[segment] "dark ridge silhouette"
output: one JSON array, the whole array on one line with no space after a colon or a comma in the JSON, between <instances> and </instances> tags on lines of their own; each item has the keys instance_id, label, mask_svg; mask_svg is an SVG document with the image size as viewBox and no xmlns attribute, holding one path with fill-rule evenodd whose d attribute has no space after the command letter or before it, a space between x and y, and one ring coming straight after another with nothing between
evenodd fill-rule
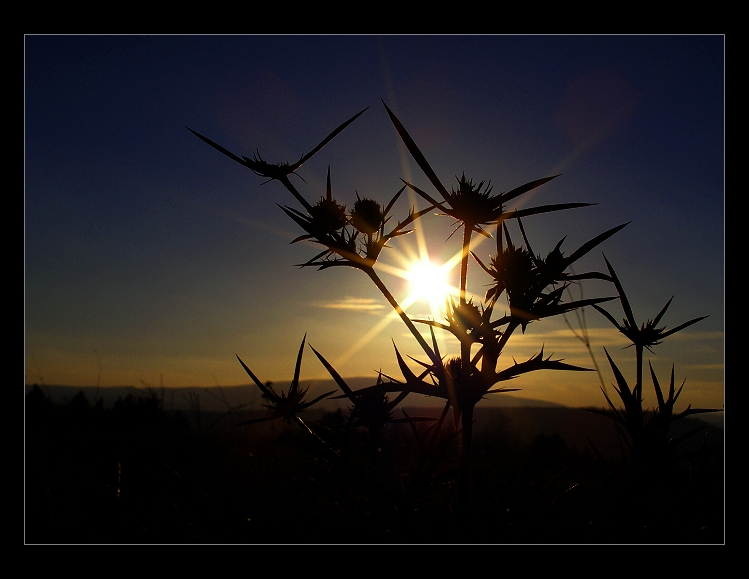
<instances>
[{"instance_id":1,"label":"dark ridge silhouette","mask_svg":"<svg viewBox=\"0 0 749 579\"><path fill-rule=\"evenodd\" d=\"M315 543L337 544L454 543L455 497L451 481L459 459L454 438L432 439L425 422L418 437L409 436L409 423L393 424L372 451L377 456L387 452L397 469L393 480L377 470L358 470L321 451L304 432L282 421L265 421L248 428L235 425L260 411L188 412L164 410L164 400L153 392L129 393L110 407L90 401L81 390L65 403L54 404L40 387L32 387L26 397L25 542L30 544ZM545 407L481 408L476 410L474 492L484 508L473 517L473 534L461 542L494 543L661 543L665 532L669 542L716 543L723 542L722 467L720 454L695 471L693 461L684 464L694 478L688 483L673 475L680 508L654 512L650 528L637 528L610 482L619 448L609 419L580 409ZM345 410L328 411L308 410L307 423L325 438L346 431ZM440 408L406 408L406 413L440 417ZM604 463L585 445L589 435L607 455ZM354 438L350 450L369 448L366 437ZM722 442L722 431L707 429L708 436Z\"/></svg>"},{"instance_id":2,"label":"dark ridge silhouette","mask_svg":"<svg viewBox=\"0 0 749 579\"><path fill-rule=\"evenodd\" d=\"M80 392L84 393L87 399L93 403L100 398L105 406L110 407L120 398L124 398L129 394L137 396L153 391L163 398L165 409L187 411L192 408L194 396L199 396L201 407L204 411L219 412L226 411L228 407L249 405L259 410L263 401L256 385L247 383L246 385L199 387L171 387L146 389L142 387L126 386L113 386L107 387L85 386L45 385L39 387L55 404L65 404ZM561 405L546 401L526 398L513 394L503 394L485 402L486 406L511 407L519 406L528 407L561 407ZM335 388L336 384L332 378L322 380L301 380L301 386L308 387L311 395L317 395ZM346 407L348 401L337 398L333 399L328 398L321 401L307 413L315 410L330 411ZM407 399L406 407L442 407L439 402L425 396L412 396ZM369 377L349 377L345 379L354 390L360 390L374 383L377 378ZM26 384L25 389L26 395L33 390L34 384ZM285 384L289 381L279 381L278 384Z\"/></svg>"}]
</instances>

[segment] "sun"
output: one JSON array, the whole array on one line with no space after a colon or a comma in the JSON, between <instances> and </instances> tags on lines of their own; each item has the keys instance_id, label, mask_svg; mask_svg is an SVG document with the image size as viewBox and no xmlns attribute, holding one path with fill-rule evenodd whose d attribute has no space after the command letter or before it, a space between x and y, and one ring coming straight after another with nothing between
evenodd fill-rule
<instances>
[{"instance_id":1,"label":"sun","mask_svg":"<svg viewBox=\"0 0 749 579\"><path fill-rule=\"evenodd\" d=\"M432 312L443 311L449 295L455 293L453 288L448 281L448 275L451 269L451 264L441 265L434 264L428 259L422 258L409 266L406 273L406 278L409 282L411 294L409 302L422 300L428 303Z\"/></svg>"}]
</instances>

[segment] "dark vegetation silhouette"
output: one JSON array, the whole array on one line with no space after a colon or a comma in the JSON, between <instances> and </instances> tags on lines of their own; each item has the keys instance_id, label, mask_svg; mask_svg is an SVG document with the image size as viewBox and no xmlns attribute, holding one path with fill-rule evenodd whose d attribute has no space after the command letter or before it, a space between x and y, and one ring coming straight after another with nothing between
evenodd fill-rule
<instances>
[{"instance_id":1,"label":"dark vegetation silhouette","mask_svg":"<svg viewBox=\"0 0 749 579\"><path fill-rule=\"evenodd\" d=\"M120 400L111 411L77 396L62 408L55 408L38 387L27 395L27 451L39 464L27 457L27 493L39 502L26 506L37 519L27 519L27 540L64 542L65 531L46 521L44 488L28 489L49 474L28 469L42 468L44 445L65 445L52 426L77 412L104 433L87 442L73 438L72 445L114 444L118 450L117 477L113 479L111 457L91 479L100 492L107 492L112 514L94 513L107 521L78 529L73 542L221 542L434 543L559 542L564 543L723 542L722 441L714 444L703 424L687 419L691 431L675 429L676 420L720 409L691 409L676 414L673 407L683 388L675 391L673 370L666 398L651 367L658 407L648 412L642 405L642 355L670 335L704 318L695 318L671 330L656 328L671 301L655 318L638 328L620 281L604 256L607 271L574 272L573 265L628 224L612 226L565 256L561 240L545 256L534 252L521 220L545 214L584 208L591 203L569 203L510 209L511 201L559 177L546 176L499 194L490 183L473 181L462 174L450 190L443 184L397 116L383 103L398 135L435 190L432 194L406 181L386 204L360 195L350 209L333 197L329 166L326 191L313 205L291 183L290 176L368 109L355 114L295 163L268 164L257 151L252 158L237 155L189 128L201 140L268 181L279 181L302 207L279 206L304 232L293 241L311 241L322 249L301 267L347 267L364 272L400 317L423 352L424 359L405 359L393 343L401 377L380 374L372 386L353 390L319 350L309 346L335 382L348 405L313 422L300 415L337 391L311 396L300 383L306 333L298 351L291 384L285 392L261 381L237 355L239 362L262 394L264 412L226 406L228 419L203 429L197 396L193 422L181 413L166 414L158 395ZM545 433L522 443L502 423L512 411L493 417L478 435L480 401L518 389L505 386L507 381L538 370L593 371L545 355L543 345L529 360L508 362L501 354L514 334L551 317L582 312L591 305L630 339L637 353L637 380L631 389L607 352L623 409L601 387L608 407L589 412L616 427L619 455L592 440L586 449L572 448L558 434ZM451 219L462 237L458 300L447 300L445 321L409 318L374 268L383 249L395 239L411 232L416 221L436 212ZM571 287L587 279L609 282L618 295L564 300ZM469 259L489 278L489 288L478 305L467 295ZM428 204L394 223L391 214L406 187ZM443 407L410 413L401 406L411 393L443 399ZM446 359L439 350L435 332L445 332L458 342L460 355ZM481 257L471 248L474 234L495 240L495 254ZM618 299L626 315L621 325L600 304ZM152 479L144 494L128 491L146 471ZM521 235L513 239L507 224L515 222ZM117 430L124 415L136 426ZM161 445L168 439L176 444L168 453ZM420 333L417 324L428 327L429 340Z\"/></svg>"}]
</instances>

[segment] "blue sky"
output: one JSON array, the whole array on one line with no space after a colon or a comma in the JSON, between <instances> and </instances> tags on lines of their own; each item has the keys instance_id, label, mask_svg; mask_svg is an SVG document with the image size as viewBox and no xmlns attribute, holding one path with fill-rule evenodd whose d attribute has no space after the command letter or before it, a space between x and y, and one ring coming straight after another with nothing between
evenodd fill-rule
<instances>
[{"instance_id":1,"label":"blue sky","mask_svg":"<svg viewBox=\"0 0 749 579\"><path fill-rule=\"evenodd\" d=\"M523 222L535 253L547 254L561 238L566 255L602 231L629 221L629 225L588 255L579 267L604 271L603 251L624 285L639 323L649 320L675 295L662 323L671 328L697 316L709 317L666 340L649 358L664 382L674 363L678 383L687 378L683 396L696 405L722 405L724 334L724 71L725 38L713 36L56 36L25 36L25 382L46 384L204 386L248 383L235 353L263 380L289 380L303 335L345 376L374 376L379 369L398 377L393 341L402 353L419 357L419 346L365 274L345 267L322 271L296 267L318 252L316 245L289 242L302 233L277 205L298 206L281 184L269 183L202 142L184 127L192 128L237 154L251 156L256 149L268 162L295 161L341 123L366 107L370 108L300 169L294 186L313 204L323 194L329 165L334 195L350 208L358 194L387 202L407 180L428 191L434 190L400 142L382 103L393 109L448 189L463 172L475 181L490 181L496 193L559 172L559 178L518 199L518 206L584 201L595 206L531 217ZM408 283L388 272L416 256L422 235L434 261L450 259L460 247L449 218L429 214L419 221L419 230L395 242L383 256L381 276L399 301L410 295ZM506 354L523 360L543 350L569 362L590 366L589 356L562 318L539 321L511 340ZM596 374L545 372L515 380L523 395L571 405L602 402ZM595 356L610 385L603 346L627 373L635 356L600 313L585 310ZM302 369L302 379L327 378L325 369L308 350ZM468 287L480 300L488 282L473 264ZM403 195L392 209L396 220L423 201ZM582 286L586 297L615 294L608 284ZM407 310L412 316L430 313L422 300ZM475 247L486 260L494 249L490 241ZM624 316L616 301L604 305L618 320ZM455 347L445 335L439 338L447 354Z\"/></svg>"}]
</instances>

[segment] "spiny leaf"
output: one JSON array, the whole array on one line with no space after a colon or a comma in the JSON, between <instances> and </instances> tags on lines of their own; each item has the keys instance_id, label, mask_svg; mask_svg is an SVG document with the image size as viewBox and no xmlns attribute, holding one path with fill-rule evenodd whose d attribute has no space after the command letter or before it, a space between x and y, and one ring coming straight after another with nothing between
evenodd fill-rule
<instances>
[{"instance_id":1,"label":"spiny leaf","mask_svg":"<svg viewBox=\"0 0 749 579\"><path fill-rule=\"evenodd\" d=\"M416 162L438 191L447 201L449 194L436 175L420 150L404 127L392 111L388 108L386 104L382 101L385 108L399 135Z\"/></svg>"},{"instance_id":2,"label":"spiny leaf","mask_svg":"<svg viewBox=\"0 0 749 579\"><path fill-rule=\"evenodd\" d=\"M274 396L276 393L270 390L259 380L245 364L237 354L235 354L239 361L242 366L255 383L261 390L265 394L270 397Z\"/></svg>"},{"instance_id":3,"label":"spiny leaf","mask_svg":"<svg viewBox=\"0 0 749 579\"><path fill-rule=\"evenodd\" d=\"M669 336L681 330L702 320L710 316L702 316L697 318L696 318L682 324L670 330L664 332L659 336L662 338Z\"/></svg>"},{"instance_id":4,"label":"spiny leaf","mask_svg":"<svg viewBox=\"0 0 749 579\"><path fill-rule=\"evenodd\" d=\"M636 322L630 305L623 288L611 265L606 258L604 253L603 257L615 286L620 297L623 309L628 320L632 327L636 327ZM620 327L618 323L615 322L616 327Z\"/></svg>"},{"instance_id":5,"label":"spiny leaf","mask_svg":"<svg viewBox=\"0 0 749 579\"><path fill-rule=\"evenodd\" d=\"M626 380L621 372L608 353L604 346L604 350L609 361L611 367L616 379L619 386L619 390L625 393L629 396L633 395L632 394L626 381Z\"/></svg>"},{"instance_id":6,"label":"spiny leaf","mask_svg":"<svg viewBox=\"0 0 749 579\"><path fill-rule=\"evenodd\" d=\"M324 357L317 351L311 346L310 347L313 351L321 362L325 367L333 378L336 383L347 396L351 396L353 392L340 375Z\"/></svg>"},{"instance_id":7,"label":"spiny leaf","mask_svg":"<svg viewBox=\"0 0 749 579\"><path fill-rule=\"evenodd\" d=\"M391 200L386 207L383 212L384 215L387 215L392 207L396 201L400 196L405 189L405 184L395 195Z\"/></svg>"},{"instance_id":8,"label":"spiny leaf","mask_svg":"<svg viewBox=\"0 0 749 579\"><path fill-rule=\"evenodd\" d=\"M528 372L545 369L560 370L585 371L591 371L591 369L585 368L564 363L560 360L551 360L551 355L545 359L543 357L543 346L540 353L526 361L519 363L515 362L512 366L500 372L496 376L498 381L507 380Z\"/></svg>"},{"instance_id":9,"label":"spiny leaf","mask_svg":"<svg viewBox=\"0 0 749 579\"><path fill-rule=\"evenodd\" d=\"M691 408L690 404L687 409L673 416L674 420L688 416L696 414L716 412L723 412L723 409L705 408Z\"/></svg>"},{"instance_id":10,"label":"spiny leaf","mask_svg":"<svg viewBox=\"0 0 749 579\"><path fill-rule=\"evenodd\" d=\"M306 339L306 333L305 333L301 344L299 350L294 373L294 377L291 385L289 394L291 395L292 391L296 392L298 388L301 366L303 354L304 346Z\"/></svg>"},{"instance_id":11,"label":"spiny leaf","mask_svg":"<svg viewBox=\"0 0 749 579\"><path fill-rule=\"evenodd\" d=\"M229 151L220 145L219 145L210 139L193 130L188 127L185 127L196 136L211 146L230 158L243 165L247 167L247 162L242 158Z\"/></svg>"},{"instance_id":12,"label":"spiny leaf","mask_svg":"<svg viewBox=\"0 0 749 579\"><path fill-rule=\"evenodd\" d=\"M407 182L401 178L401 182L402 181L410 188L430 203L433 207L438 207L444 211L447 211L441 204L441 203L435 200L429 195L425 192L419 188L412 184Z\"/></svg>"},{"instance_id":13,"label":"spiny leaf","mask_svg":"<svg viewBox=\"0 0 749 579\"><path fill-rule=\"evenodd\" d=\"M502 202L506 202L524 193L540 186L560 176L560 174L535 180L520 186L506 193L501 194Z\"/></svg>"},{"instance_id":14,"label":"spiny leaf","mask_svg":"<svg viewBox=\"0 0 749 579\"><path fill-rule=\"evenodd\" d=\"M653 327L658 324L660 320L665 313L674 298L674 296L672 296L665 305L662 309L652 321L652 323Z\"/></svg>"},{"instance_id":15,"label":"spiny leaf","mask_svg":"<svg viewBox=\"0 0 749 579\"><path fill-rule=\"evenodd\" d=\"M318 145L311 151L305 155L295 164L290 166L295 170L301 167L301 165L305 162L320 150L337 135L367 110L370 107L367 107L339 126L332 132Z\"/></svg>"},{"instance_id":16,"label":"spiny leaf","mask_svg":"<svg viewBox=\"0 0 749 579\"><path fill-rule=\"evenodd\" d=\"M396 347L394 341L393 343L396 354L397 361L403 375L409 385L418 381L416 376L410 369L406 364Z\"/></svg>"},{"instance_id":17,"label":"spiny leaf","mask_svg":"<svg viewBox=\"0 0 749 579\"><path fill-rule=\"evenodd\" d=\"M651 363L648 361L650 371L659 407L663 413L666 409L666 403L663 397L662 391ZM671 392L673 392L673 370L672 368ZM669 402L671 402L671 398L669 395Z\"/></svg>"},{"instance_id":18,"label":"spiny leaf","mask_svg":"<svg viewBox=\"0 0 749 579\"><path fill-rule=\"evenodd\" d=\"M568 257L568 262L572 263L587 253L595 247L628 225L631 222L627 222L600 234L591 240L585 243L581 246Z\"/></svg>"},{"instance_id":19,"label":"spiny leaf","mask_svg":"<svg viewBox=\"0 0 749 579\"><path fill-rule=\"evenodd\" d=\"M504 218L507 219L516 218L556 211L597 205L594 203L564 203L562 204L557 204L541 206L525 209L509 211L505 213Z\"/></svg>"}]
</instances>

